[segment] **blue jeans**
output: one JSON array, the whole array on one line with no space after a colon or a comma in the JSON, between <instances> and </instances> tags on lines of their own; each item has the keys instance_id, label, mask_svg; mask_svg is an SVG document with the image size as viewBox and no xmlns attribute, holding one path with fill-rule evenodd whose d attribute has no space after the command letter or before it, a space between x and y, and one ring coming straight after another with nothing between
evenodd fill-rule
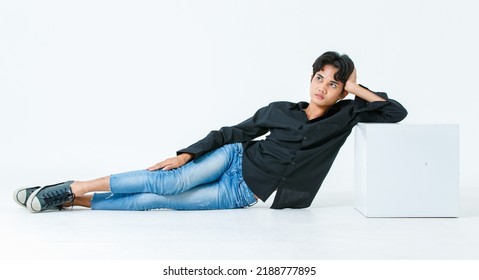
<instances>
[{"instance_id":1,"label":"blue jeans","mask_svg":"<svg viewBox=\"0 0 479 280\"><path fill-rule=\"evenodd\" d=\"M154 171L142 170L112 175L110 179L110 192L104 193L95 193L91 202L91 209L96 210L139 210L162 209L196 210L228 209L249 207L255 204L257 200L244 181L242 174L242 155L243 149L241 144L237 143L223 146L177 169L165 171L161 170Z\"/></svg>"}]
</instances>

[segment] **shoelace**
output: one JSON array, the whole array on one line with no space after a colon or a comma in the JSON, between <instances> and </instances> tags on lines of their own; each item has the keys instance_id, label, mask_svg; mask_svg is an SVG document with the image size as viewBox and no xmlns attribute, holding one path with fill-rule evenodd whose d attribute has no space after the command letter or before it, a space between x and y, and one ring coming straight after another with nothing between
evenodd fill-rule
<instances>
[{"instance_id":1,"label":"shoelace","mask_svg":"<svg viewBox=\"0 0 479 280\"><path fill-rule=\"evenodd\" d=\"M71 193L72 197L71 201L69 202L71 202L71 206L67 206L70 207L70 210L73 210L74 203L76 196L74 193ZM63 206L63 203L57 206L58 210L62 210L66 207Z\"/></svg>"},{"instance_id":2,"label":"shoelace","mask_svg":"<svg viewBox=\"0 0 479 280\"><path fill-rule=\"evenodd\" d=\"M45 207L41 207L46 209L54 207L58 207L62 205L64 203L73 200L75 196L73 193L66 191L58 190L54 190L43 195L43 197L42 197L44 201Z\"/></svg>"}]
</instances>

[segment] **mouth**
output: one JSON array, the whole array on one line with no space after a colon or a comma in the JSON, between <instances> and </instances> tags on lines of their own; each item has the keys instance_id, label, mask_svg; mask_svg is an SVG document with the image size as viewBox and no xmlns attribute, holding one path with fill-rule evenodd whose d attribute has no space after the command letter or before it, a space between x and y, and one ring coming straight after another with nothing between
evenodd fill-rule
<instances>
[{"instance_id":1,"label":"mouth","mask_svg":"<svg viewBox=\"0 0 479 280\"><path fill-rule=\"evenodd\" d=\"M316 96L315 97L320 100L324 100L325 99L324 96L318 93L314 95Z\"/></svg>"}]
</instances>

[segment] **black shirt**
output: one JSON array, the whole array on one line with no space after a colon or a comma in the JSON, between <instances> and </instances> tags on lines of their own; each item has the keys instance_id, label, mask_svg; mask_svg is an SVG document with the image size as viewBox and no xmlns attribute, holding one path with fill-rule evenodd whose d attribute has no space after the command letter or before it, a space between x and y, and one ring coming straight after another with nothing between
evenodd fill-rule
<instances>
[{"instance_id":1,"label":"black shirt","mask_svg":"<svg viewBox=\"0 0 479 280\"><path fill-rule=\"evenodd\" d=\"M398 122L406 117L407 111L401 104L387 97L386 93L375 93L387 100L369 103L357 97L353 100L342 100L333 105L324 116L309 121L303 110L310 105L306 102L293 103L289 102L274 102L260 109L250 118L234 126L224 127L217 131L212 131L203 139L185 149L179 150L178 154L186 152L194 154L196 158L225 144L239 142L243 143L244 148L243 161L243 177L253 193L263 201L267 200L273 192L278 190L271 208L304 208L310 206L323 181L330 169L336 156L355 125L359 122ZM253 140L269 132L264 140Z\"/></svg>"}]
</instances>

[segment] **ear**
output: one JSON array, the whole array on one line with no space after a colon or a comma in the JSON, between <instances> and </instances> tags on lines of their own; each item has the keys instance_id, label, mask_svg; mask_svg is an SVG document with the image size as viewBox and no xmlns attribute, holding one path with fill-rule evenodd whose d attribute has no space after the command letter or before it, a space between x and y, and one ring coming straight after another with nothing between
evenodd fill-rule
<instances>
[{"instance_id":1,"label":"ear","mask_svg":"<svg viewBox=\"0 0 479 280\"><path fill-rule=\"evenodd\" d=\"M341 95L341 98L338 100L341 100L345 98L348 94L348 91L347 91L343 89L343 91Z\"/></svg>"}]
</instances>

